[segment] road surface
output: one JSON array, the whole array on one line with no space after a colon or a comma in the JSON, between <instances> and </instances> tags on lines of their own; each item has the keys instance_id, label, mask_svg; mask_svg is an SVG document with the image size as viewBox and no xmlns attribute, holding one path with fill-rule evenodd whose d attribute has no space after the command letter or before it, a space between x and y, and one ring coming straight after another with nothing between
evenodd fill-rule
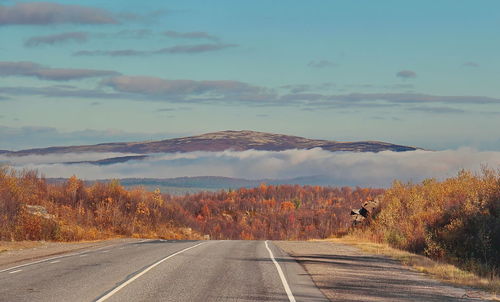
<instances>
[{"instance_id":1,"label":"road surface","mask_svg":"<svg viewBox=\"0 0 500 302\"><path fill-rule=\"evenodd\" d=\"M271 242L261 241L189 241L140 240L78 251L20 264L0 267L0 301L180 301L312 301L328 301L314 284L310 277L298 263L284 253Z\"/></svg>"}]
</instances>

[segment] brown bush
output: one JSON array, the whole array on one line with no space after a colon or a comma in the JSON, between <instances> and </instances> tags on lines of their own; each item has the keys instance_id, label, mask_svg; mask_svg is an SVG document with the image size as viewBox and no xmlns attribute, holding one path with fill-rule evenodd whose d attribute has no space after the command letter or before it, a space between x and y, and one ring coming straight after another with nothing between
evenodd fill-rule
<instances>
[{"instance_id":1,"label":"brown bush","mask_svg":"<svg viewBox=\"0 0 500 302\"><path fill-rule=\"evenodd\" d=\"M474 271L482 275L493 274L500 272L500 173L485 169L482 174L476 175L466 171L460 172L457 176L440 182L432 179L426 180L419 184L403 184L396 181L391 188L387 190L382 198L380 211L365 228L363 236L370 237L378 241L386 242L395 247L402 249L427 255L433 258L451 262L469 270Z\"/></svg>"}]
</instances>

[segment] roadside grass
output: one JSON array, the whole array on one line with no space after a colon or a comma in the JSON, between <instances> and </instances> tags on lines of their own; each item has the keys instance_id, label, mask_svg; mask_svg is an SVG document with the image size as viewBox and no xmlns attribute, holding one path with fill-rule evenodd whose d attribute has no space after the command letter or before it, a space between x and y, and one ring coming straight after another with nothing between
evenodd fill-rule
<instances>
[{"instance_id":1,"label":"roadside grass","mask_svg":"<svg viewBox=\"0 0 500 302\"><path fill-rule=\"evenodd\" d=\"M460 269L453 265L445 263L438 262L424 256L393 248L386 244L370 242L370 241L347 235L340 238L331 238L324 240L338 243L342 243L354 246L368 253L387 256L391 258L399 261L404 265L421 272L425 273L438 280L459 286L464 286L485 290L494 295L491 298L496 301L500 301L499 293L500 295L500 279L498 276L491 279L480 277L472 273Z\"/></svg>"},{"instance_id":2,"label":"roadside grass","mask_svg":"<svg viewBox=\"0 0 500 302\"><path fill-rule=\"evenodd\" d=\"M16 250L20 250L24 249L37 247L43 244L42 242L38 241L12 241L14 242L6 241L0 241L0 254L4 252Z\"/></svg>"}]
</instances>

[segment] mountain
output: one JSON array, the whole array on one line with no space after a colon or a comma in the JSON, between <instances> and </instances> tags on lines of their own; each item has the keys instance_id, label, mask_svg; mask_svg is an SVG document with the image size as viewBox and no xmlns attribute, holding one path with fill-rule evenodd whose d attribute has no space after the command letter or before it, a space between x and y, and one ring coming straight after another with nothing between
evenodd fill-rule
<instances>
[{"instance_id":1,"label":"mountain","mask_svg":"<svg viewBox=\"0 0 500 302\"><path fill-rule=\"evenodd\" d=\"M60 153L106 152L130 153L135 154L168 153L202 151L221 151L228 150L241 151L253 149L257 150L278 151L293 149L304 149L321 148L332 152L339 151L364 152L378 152L387 150L400 152L417 150L419 148L375 141L345 142L311 139L301 137L252 131L223 131L194 136L157 141L137 142L107 143L94 145L72 146L55 147L32 149L10 152L11 155L47 154Z\"/></svg>"}]
</instances>

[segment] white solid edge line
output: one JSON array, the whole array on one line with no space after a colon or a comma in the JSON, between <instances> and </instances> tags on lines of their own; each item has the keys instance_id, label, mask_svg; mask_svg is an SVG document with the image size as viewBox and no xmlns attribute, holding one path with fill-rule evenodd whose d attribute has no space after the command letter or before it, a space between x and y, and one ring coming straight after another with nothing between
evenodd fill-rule
<instances>
[{"instance_id":1,"label":"white solid edge line","mask_svg":"<svg viewBox=\"0 0 500 302\"><path fill-rule=\"evenodd\" d=\"M290 302L296 302L296 301L292 293L284 274L278 262L276 261L272 252L268 245L268 240L266 240L265 243L266 248L268 251L270 255L271 260L272 260L276 267L286 293Z\"/></svg>"},{"instance_id":2,"label":"white solid edge line","mask_svg":"<svg viewBox=\"0 0 500 302\"><path fill-rule=\"evenodd\" d=\"M66 254L59 256L43 259L40 260L12 267L1 270L0 269L0 273L6 272L17 268L20 268L32 265L46 262L57 259L70 257L80 255L89 252L94 252L99 250L103 248L98 248L100 249L91 250L87 250L77 253L72 253Z\"/></svg>"},{"instance_id":3,"label":"white solid edge line","mask_svg":"<svg viewBox=\"0 0 500 302\"><path fill-rule=\"evenodd\" d=\"M186 248L168 256L156 262L131 278L117 287L115 288L104 296L95 301L96 302L101 302L106 300L123 288L137 279L149 271L163 262L169 259L186 251L194 248L207 242L203 242L187 248Z\"/></svg>"},{"instance_id":4,"label":"white solid edge line","mask_svg":"<svg viewBox=\"0 0 500 302\"><path fill-rule=\"evenodd\" d=\"M78 255L78 253L76 254L68 254L61 256L54 257L40 260L38 261L28 263L12 267L1 270L0 269L0 273L6 272L17 268L20 268L36 264L50 261L51 260L58 259L66 257L70 257L73 256Z\"/></svg>"},{"instance_id":5,"label":"white solid edge line","mask_svg":"<svg viewBox=\"0 0 500 302\"><path fill-rule=\"evenodd\" d=\"M99 248L93 249L92 248L81 251L82 252L63 254L64 255L44 259L20 265L15 266L0 270L0 274L1 273L28 266L41 263L47 262L51 260L69 257L76 256L87 253L92 253L106 248L113 247L120 244L121 243L116 243L118 244L114 244L105 246ZM144 240L140 242L144 242L149 240Z\"/></svg>"}]
</instances>

